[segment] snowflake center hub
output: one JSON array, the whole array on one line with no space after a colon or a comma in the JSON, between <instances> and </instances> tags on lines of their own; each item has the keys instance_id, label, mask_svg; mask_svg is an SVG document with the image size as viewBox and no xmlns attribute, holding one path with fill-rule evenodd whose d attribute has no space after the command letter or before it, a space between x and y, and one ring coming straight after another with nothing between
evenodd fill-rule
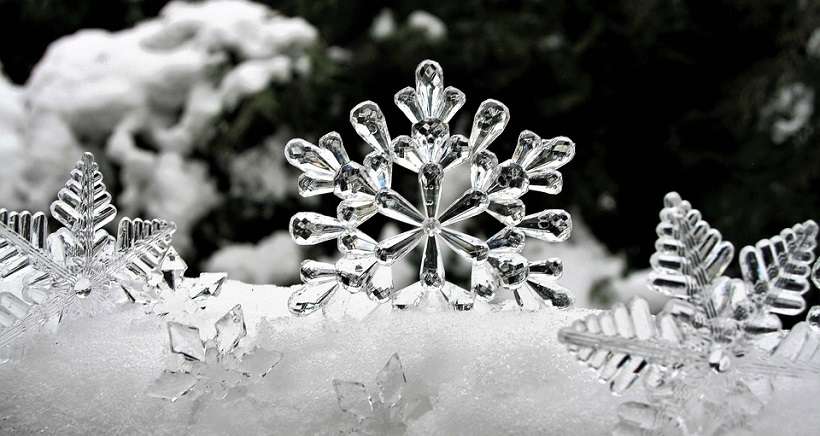
<instances>
[{"instance_id":1,"label":"snowflake center hub","mask_svg":"<svg viewBox=\"0 0 820 436\"><path fill-rule=\"evenodd\" d=\"M73 290L78 297L84 298L88 296L91 292L91 286L92 288L91 282L86 276L81 275L75 283L73 287Z\"/></svg>"},{"instance_id":2,"label":"snowflake center hub","mask_svg":"<svg viewBox=\"0 0 820 436\"><path fill-rule=\"evenodd\" d=\"M422 227L425 233L429 236L433 236L438 235L441 231L441 225L438 219L434 218L428 218L422 223Z\"/></svg>"}]
</instances>

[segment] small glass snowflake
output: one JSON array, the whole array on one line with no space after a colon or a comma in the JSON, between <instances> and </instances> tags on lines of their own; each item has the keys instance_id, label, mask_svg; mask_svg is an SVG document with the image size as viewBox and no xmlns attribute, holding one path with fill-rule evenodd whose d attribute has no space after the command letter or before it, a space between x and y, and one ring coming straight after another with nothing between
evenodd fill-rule
<instances>
[{"instance_id":1,"label":"small glass snowflake","mask_svg":"<svg viewBox=\"0 0 820 436\"><path fill-rule=\"evenodd\" d=\"M0 273L8 290L0 293L0 346L7 344L24 331L38 328L45 324L56 323L66 315L91 312L118 300L123 292L114 292L118 287L127 293L135 284L142 285L146 283L150 274L158 268L170 247L176 227L173 223L157 219L149 220L121 218L114 238L103 228L114 219L117 213L92 153L85 153L72 171L68 180L51 206L51 215L64 226L49 236L46 217L43 213L17 212L0 209ZM19 286L12 285L13 279L23 283Z\"/></svg>"},{"instance_id":2,"label":"small glass snowflake","mask_svg":"<svg viewBox=\"0 0 820 436\"><path fill-rule=\"evenodd\" d=\"M811 360L820 338L813 309L808 318L815 321L798 324L788 335L773 337L780 340L772 352L762 347L763 334L780 332L781 324L777 314L793 315L806 309L802 295L809 290L808 278L819 226L813 221L797 224L775 236L742 249L739 258L743 279L732 279L722 275L734 256L734 248L703 220L700 213L674 192L666 196L657 231L656 253L651 257L650 287L672 298L661 313L653 317L646 301L637 297L627 305L618 302L611 310L590 315L559 331L559 339L584 363L597 371L601 380L607 383L613 393L622 394L641 377L648 396L648 402L628 402L621 405L615 434L660 434L711 435L748 426L749 417L762 409L772 389L771 376L814 377L820 374L820 362ZM813 340L805 340L807 334L815 335Z\"/></svg>"},{"instance_id":3,"label":"small glass snowflake","mask_svg":"<svg viewBox=\"0 0 820 436\"><path fill-rule=\"evenodd\" d=\"M247 350L240 349L240 340L246 336L247 332L241 305L236 305L215 323L216 335L207 341L202 341L198 328L174 322L168 322L168 329L171 353L181 357L180 368L164 371L148 392L149 396L173 402L192 392L195 396L208 395L218 399L224 399L231 389L260 379L265 376L278 364L282 357L280 352L257 347Z\"/></svg>"},{"instance_id":4,"label":"small glass snowflake","mask_svg":"<svg viewBox=\"0 0 820 436\"><path fill-rule=\"evenodd\" d=\"M395 94L395 103L412 123L411 134L391 138L379 105L369 101L357 105L350 113L350 121L359 136L373 149L360 164L350 160L336 131L319 138L318 146L302 139L291 140L284 149L288 161L303 172L297 181L302 197L333 193L341 199L335 217L309 212L296 213L290 221L290 232L296 243L304 245L336 240L343 256L334 264L308 260L300 268L304 285L291 296L289 307L295 314L306 314L326 306L340 287L351 293L363 293L376 302L391 300L396 308L421 306L450 307L462 310L472 309L476 297L498 303L512 297L521 307L532 310L542 307L545 301L557 307L567 307L571 301L567 290L555 284L562 270L559 259L531 263L521 255L527 236L555 243L568 239L573 223L565 210L549 209L527 215L522 196L529 191L558 194L564 183L559 169L573 158L576 146L566 137L543 139L531 131L521 132L512 159L502 162L486 148L502 133L510 117L506 106L495 100L482 101L473 120L470 137L451 133L448 123L465 102L465 95L454 87L444 87L442 70L438 63L426 59L416 69L416 88L407 87ZM423 245L418 283L401 290L394 289L390 267L419 245ZM472 281L469 291L447 282L441 248L444 244L473 266ZM471 186L448 207L441 209L440 202L445 173L467 162L470 166ZM413 227L409 230L378 242L360 230L358 226L377 214ZM417 174L422 205L420 209L392 188L393 163ZM455 229L455 225L486 212L506 227L487 241Z\"/></svg>"}]
</instances>

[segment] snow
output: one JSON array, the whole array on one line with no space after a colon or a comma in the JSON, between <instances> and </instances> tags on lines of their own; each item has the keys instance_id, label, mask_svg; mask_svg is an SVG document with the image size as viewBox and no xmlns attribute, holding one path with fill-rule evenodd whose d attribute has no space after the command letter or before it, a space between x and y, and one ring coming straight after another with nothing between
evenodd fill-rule
<instances>
[{"instance_id":1,"label":"snow","mask_svg":"<svg viewBox=\"0 0 820 436\"><path fill-rule=\"evenodd\" d=\"M556 341L556 330L589 313L583 309L562 311L477 313L377 313L361 321L326 322L320 317L292 318L284 311L290 289L270 286L252 286L228 280L220 297L211 300L205 311L162 319L145 314L142 306L130 305L117 312L67 324L53 336L36 337L19 359L0 366L0 428L5 433L94 434L332 434L351 428L355 423L337 407L332 379L370 382L392 354L398 352L407 374L406 396L411 399L430 399L433 409L409 423L407 434L489 435L498 434L607 434L616 419L617 404L640 397L638 390L624 397L614 397ZM213 334L213 323L237 303L242 304L249 333L240 346L258 345L285 353L281 362L259 382L232 393L224 400L183 398L173 403L146 396L146 389L171 363L165 321L174 320L200 327L203 338ZM820 422L814 399L820 391L819 383L784 383L760 422L755 424L756 434L778 433L778 425L788 421L791 435L815 434Z\"/></svg>"},{"instance_id":2,"label":"snow","mask_svg":"<svg viewBox=\"0 0 820 436\"><path fill-rule=\"evenodd\" d=\"M438 41L444 39L446 36L447 31L446 26L442 20L434 15L422 10L413 11L408 17L407 22L408 27L423 32L430 41Z\"/></svg>"},{"instance_id":3,"label":"snow","mask_svg":"<svg viewBox=\"0 0 820 436\"><path fill-rule=\"evenodd\" d=\"M206 263L206 269L212 271L227 271L231 277L251 283L284 283L291 282L298 278L299 266L303 259L300 249L293 243L288 231L277 231L255 244L233 244L223 247L212 255Z\"/></svg>"},{"instance_id":4,"label":"snow","mask_svg":"<svg viewBox=\"0 0 820 436\"><path fill-rule=\"evenodd\" d=\"M384 9L377 15L372 24L370 30L370 36L375 40L383 40L393 35L396 30L396 24L394 16L390 9Z\"/></svg>"},{"instance_id":5,"label":"snow","mask_svg":"<svg viewBox=\"0 0 820 436\"><path fill-rule=\"evenodd\" d=\"M782 143L800 133L807 125L811 118L814 111L814 89L800 82L796 82L781 87L770 102L761 109L761 118L770 122L770 133L772 141L777 144Z\"/></svg>"}]
</instances>

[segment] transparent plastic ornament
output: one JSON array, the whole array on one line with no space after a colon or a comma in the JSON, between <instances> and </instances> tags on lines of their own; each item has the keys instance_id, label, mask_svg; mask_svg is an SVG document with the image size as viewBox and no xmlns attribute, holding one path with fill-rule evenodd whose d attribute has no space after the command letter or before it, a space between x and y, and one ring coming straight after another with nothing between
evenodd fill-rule
<instances>
[{"instance_id":1,"label":"transparent plastic ornament","mask_svg":"<svg viewBox=\"0 0 820 436\"><path fill-rule=\"evenodd\" d=\"M809 310L809 320L799 324L786 334L775 336L782 329L778 314L793 314L805 309L803 294L808 291L810 266L813 261L818 227L812 220L797 224L775 236L742 249L739 260L743 279L733 279L722 275L734 256L734 248L703 220L699 212L674 192L666 196L657 231L656 251L651 258L650 288L673 297L659 314L653 316L645 299L635 298L629 304L617 303L611 310L590 315L559 331L559 338L580 361L594 369L614 394L624 393L641 378L647 393L647 402L628 402L621 405L614 434L713 435L743 429L749 425L749 417L762 410L773 388L772 381L778 377L815 378L820 374L820 355L815 356L820 340L820 333L811 325L817 309ZM763 337L777 339L778 345L769 352L760 345Z\"/></svg>"},{"instance_id":2,"label":"transparent plastic ornament","mask_svg":"<svg viewBox=\"0 0 820 436\"><path fill-rule=\"evenodd\" d=\"M266 376L281 360L283 353L258 347L247 349L240 346L241 340L246 337L247 332L241 305L236 305L215 323L216 336L206 341L201 340L199 328L174 322L168 322L169 343L171 353L180 357L179 367L171 370L165 370L149 389L148 396L174 402L186 395L192 397L207 395L217 399L224 399L233 388L255 382Z\"/></svg>"},{"instance_id":3,"label":"transparent plastic ornament","mask_svg":"<svg viewBox=\"0 0 820 436\"><path fill-rule=\"evenodd\" d=\"M128 289L146 284L151 274L157 271L171 245L173 235L176 229L173 223L157 219L149 220L122 218L119 223L116 236L109 235L103 228L116 217L117 210L111 203L111 196L103 182L103 177L91 153L85 153L72 171L68 180L51 206L51 215L64 226L49 236L44 213L17 212L0 209L0 276L5 280L20 280L21 286L0 292L0 347L6 345L23 332L58 323L64 317L92 313L119 301L124 295L129 298Z\"/></svg>"},{"instance_id":4,"label":"transparent plastic ornament","mask_svg":"<svg viewBox=\"0 0 820 436\"><path fill-rule=\"evenodd\" d=\"M440 64L426 59L416 68L416 86L404 88L395 95L394 102L412 123L410 135L390 136L384 115L376 103L367 100L350 111L350 121L358 135L373 149L360 164L350 160L338 133L332 132L320 138L316 145L302 139L292 139L285 147L286 160L303 172L298 181L300 194L305 197L332 193L341 199L335 217L311 212L296 213L290 221L290 232L296 244L309 245L335 240L343 257L333 264L308 260L301 265L302 285L291 297L288 309L301 316L352 299L335 295L340 288L352 294L363 293L367 298L356 298L356 313L367 313L365 309L390 300L395 308L423 307L435 310L474 308L476 298L503 306L506 295L524 309L535 310L547 305L566 308L572 302L568 291L557 284L561 260L549 259L550 272L544 262L531 262L519 254L527 237L556 243L568 239L572 226L571 216L565 210L551 209L528 214L522 196L529 191L558 194L564 182L558 169L572 160L576 145L566 137L543 139L531 131L521 132L512 158L501 163L487 148L503 131L509 120L509 109L497 100L484 100L475 114L469 137L451 133L449 122L467 99L457 88L445 87ZM474 272L470 290L461 288L447 281L442 249L444 245L470 264ZM421 248L418 282L404 289L395 289L390 268L417 247ZM472 185L447 207L440 205L446 172L468 164ZM358 228L376 213L412 228L378 242ZM505 226L500 233L486 241L457 229L457 225L485 212ZM392 188L394 163L417 174L421 204L419 208Z\"/></svg>"}]
</instances>

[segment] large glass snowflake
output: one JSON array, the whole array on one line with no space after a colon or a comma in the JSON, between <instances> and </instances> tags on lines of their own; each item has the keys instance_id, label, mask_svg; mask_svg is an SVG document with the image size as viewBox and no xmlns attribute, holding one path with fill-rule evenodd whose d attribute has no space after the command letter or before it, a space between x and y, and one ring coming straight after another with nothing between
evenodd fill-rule
<instances>
[{"instance_id":1,"label":"large glass snowflake","mask_svg":"<svg viewBox=\"0 0 820 436\"><path fill-rule=\"evenodd\" d=\"M0 209L0 273L4 290L0 294L0 346L5 345L25 331L38 328L46 324L59 322L64 316L94 311L101 305L115 302L123 293L114 291L124 289L128 298L128 290L140 287L147 282L149 274L157 270L170 246L176 228L173 223L157 219L149 220L121 218L115 238L103 228L114 219L117 213L92 153L85 153L72 171L68 180L51 206L51 215L64 226L49 236L46 216L42 213L16 212Z\"/></svg>"},{"instance_id":2,"label":"large glass snowflake","mask_svg":"<svg viewBox=\"0 0 820 436\"><path fill-rule=\"evenodd\" d=\"M291 140L284 151L289 162L304 172L298 179L299 193L306 197L334 192L341 199L335 217L308 212L297 213L290 221L290 232L296 243L304 245L336 240L343 256L334 264L309 260L302 264L301 274L304 285L291 296L289 307L293 313L305 314L327 305L339 288L363 294L374 301L392 300L395 307L434 305L465 310L472 308L476 297L501 304L509 294L522 307L532 310L543 306L545 301L562 308L571 304L568 292L555 283L563 270L559 259L531 263L521 255L527 236L551 242L565 241L571 232L571 216L564 210L550 209L527 215L521 197L530 190L556 195L562 188L563 179L558 169L574 157L574 143L566 137L542 139L530 131L521 132L512 159L502 162L486 148L501 134L509 119L508 107L495 100L484 100L477 110L469 137L450 133L449 121L465 102L465 95L454 87L444 87L442 70L438 63L426 59L416 68L416 88L407 87L395 94L395 103L412 123L411 134L391 138L379 105L369 101L357 105L350 113L350 121L361 138L373 149L360 164L350 160L336 131L319 138L318 146L302 139ZM394 289L390 267L421 244L423 248L418 283L401 290ZM441 246L445 245L472 264L472 282L469 291L446 282ZM445 173L466 162L470 164L471 186L447 208L439 208ZM506 227L486 241L453 228L456 224L487 211ZM418 208L391 187L394 163L418 174L422 208ZM377 213L413 227L409 230L378 242L358 228Z\"/></svg>"},{"instance_id":3,"label":"large glass snowflake","mask_svg":"<svg viewBox=\"0 0 820 436\"><path fill-rule=\"evenodd\" d=\"M618 302L610 311L593 314L559 331L559 337L582 362L598 371L600 379L608 384L613 393L622 394L641 377L648 396L647 402L630 401L621 405L615 434L660 434L713 435L743 428L749 424L748 418L762 409L772 389L771 377L817 377L820 373L820 356L817 352L820 336L817 326L817 307L809 311L809 320L794 327L788 334L778 335L782 325L777 315L795 315L806 309L802 294L809 290L809 276L818 229L816 222L807 221L784 230L778 235L742 249L739 258L743 279L733 279L722 275L734 256L734 248L703 220L699 212L674 192L666 196L657 233L656 253L651 257L650 287L673 298L657 316L652 315L645 300L636 297L627 305ZM773 348L764 346L763 337L778 344Z\"/></svg>"}]
</instances>

